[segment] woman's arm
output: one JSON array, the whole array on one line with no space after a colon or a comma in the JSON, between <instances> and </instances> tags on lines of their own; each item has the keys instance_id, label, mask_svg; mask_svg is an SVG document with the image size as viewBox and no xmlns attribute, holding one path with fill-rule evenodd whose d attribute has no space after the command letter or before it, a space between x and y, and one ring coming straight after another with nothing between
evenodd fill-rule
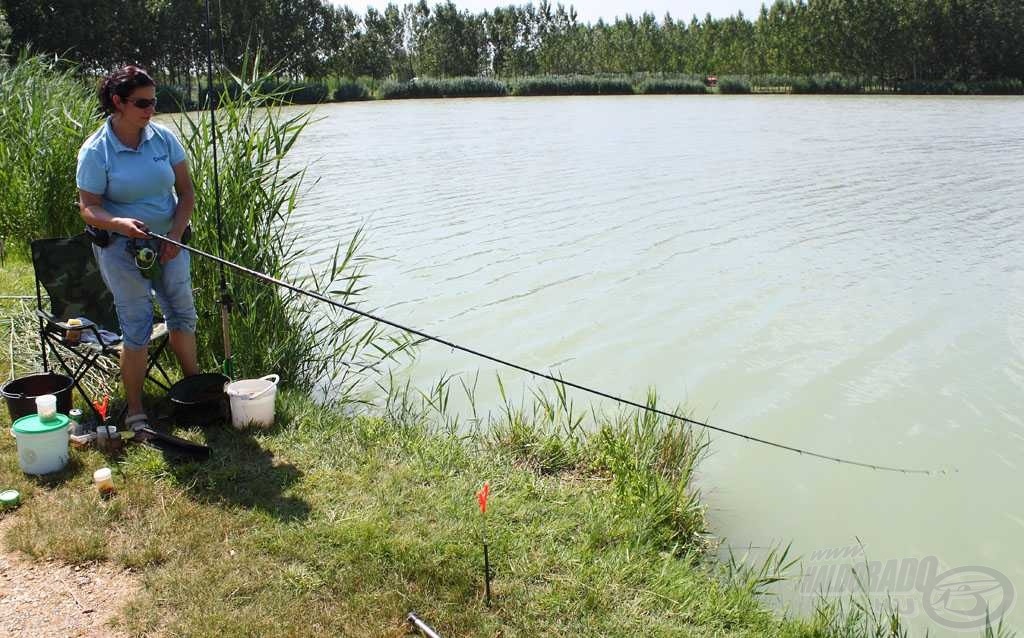
<instances>
[{"instance_id":1,"label":"woman's arm","mask_svg":"<svg viewBox=\"0 0 1024 638\"><path fill-rule=\"evenodd\" d=\"M81 215L86 224L99 228L109 230L128 237L139 238L148 238L148 227L141 221L133 218L115 217L103 208L101 196L79 189L79 207Z\"/></svg>"},{"instance_id":2,"label":"woman's arm","mask_svg":"<svg viewBox=\"0 0 1024 638\"><path fill-rule=\"evenodd\" d=\"M175 240L180 241L193 213L195 200L194 190L186 159L173 166L175 178L175 189L177 193L178 199L168 237ZM161 263L166 263L178 255L180 248L166 242L161 245L160 255Z\"/></svg>"}]
</instances>

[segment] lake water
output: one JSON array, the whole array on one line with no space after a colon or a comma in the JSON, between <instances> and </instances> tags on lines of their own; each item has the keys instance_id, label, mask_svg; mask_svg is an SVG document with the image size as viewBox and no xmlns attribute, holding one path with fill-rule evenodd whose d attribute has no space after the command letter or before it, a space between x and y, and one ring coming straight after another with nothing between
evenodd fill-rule
<instances>
[{"instance_id":1,"label":"lake water","mask_svg":"<svg viewBox=\"0 0 1024 638\"><path fill-rule=\"evenodd\" d=\"M980 599L994 607L1024 595L1024 99L732 96L626 97L382 102L323 106L291 159L310 164L307 183L311 185L296 216L323 258L361 224L369 231L366 252L388 258L371 265L371 306L387 317L532 367L642 401L648 386L657 388L662 406L682 404L694 416L716 425L830 455L893 466L950 470L937 478L895 474L842 466L714 434L699 478L712 529L728 546L757 550L791 542L810 576L804 594L818 589L812 574L837 562L820 550L864 544L859 563L875 561L899 603L942 635ZM412 375L424 387L444 372L480 376L483 402L494 401L494 366L440 346L424 345ZM937 564L940 582L922 592L911 583L926 564ZM786 602L799 607L814 597L801 594L793 584L781 588ZM1007 619L1024 627L1024 604L1015 604ZM969 575L970 589L949 587L953 575ZM526 381L516 372L502 373L513 386Z\"/></svg>"}]
</instances>

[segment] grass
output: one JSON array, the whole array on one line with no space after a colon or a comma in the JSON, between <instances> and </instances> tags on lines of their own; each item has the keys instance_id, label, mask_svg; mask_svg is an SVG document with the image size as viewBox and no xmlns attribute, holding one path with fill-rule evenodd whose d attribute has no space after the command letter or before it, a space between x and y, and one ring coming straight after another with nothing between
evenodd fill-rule
<instances>
[{"instance_id":1,"label":"grass","mask_svg":"<svg viewBox=\"0 0 1024 638\"><path fill-rule=\"evenodd\" d=\"M368 417L350 418L321 409L297 393L282 394L278 427L266 433L248 434L224 428L187 432L217 450L207 464L171 465L154 451L134 446L114 467L118 493L109 501L98 500L88 479L91 469L110 462L95 452L75 452L66 472L38 483L18 472L10 439L0 443L0 483L21 489L26 500L6 534L5 543L40 559L54 558L74 563L103 560L138 570L144 588L117 620L131 636L159 632L169 635L395 635L407 611L415 610L444 635L476 636L677 635L783 635L786 625L762 609L757 597L726 582L697 547L673 552L644 540L650 519L635 516L616 495L615 472L597 463L542 475L501 447L474 444L417 426ZM494 575L494 606L483 606L479 541L482 525L472 494L486 478L494 488L487 523Z\"/></svg>"},{"instance_id":2,"label":"grass","mask_svg":"<svg viewBox=\"0 0 1024 638\"><path fill-rule=\"evenodd\" d=\"M31 267L21 259L7 258L0 269L0 350L4 354L0 363L0 384L18 375L37 371L41 365L39 358L38 324L33 319L35 306L34 281Z\"/></svg>"},{"instance_id":3,"label":"grass","mask_svg":"<svg viewBox=\"0 0 1024 638\"><path fill-rule=\"evenodd\" d=\"M437 403L429 392L420 400L392 392L392 410L358 416L327 409L292 389L279 395L277 424L268 430L241 432L227 426L179 427L177 433L209 443L215 454L208 462L175 464L151 449L131 445L119 461L76 449L65 472L41 479L28 478L19 471L11 438L0 438L0 485L18 488L25 498L3 537L3 544L41 560L55 559L75 564L105 561L137 571L143 588L116 617L116 624L129 635L248 636L400 636L405 615L413 609L444 636L666 636L895 637L907 635L897 613L859 604L825 601L810 620L781 617L765 608L765 590L795 564L784 549L756 566L737 561L721 564L711 557L703 530L703 509L690 483L691 471L704 446L689 431L627 412L603 418L597 430L570 429L576 419L554 389L545 408L543 399L511 409L511 415L539 414L540 420L519 425L531 433L514 441L501 434L456 435L438 425ZM485 526L472 495L485 479L493 488L486 524L494 577L492 608L483 604L480 539ZM90 482L91 471L105 464L115 468L116 496L100 500ZM560 440L562 463L539 464L532 441ZM658 484L671 498L643 497L645 486ZM507 410L487 425L509 426Z\"/></svg>"}]
</instances>

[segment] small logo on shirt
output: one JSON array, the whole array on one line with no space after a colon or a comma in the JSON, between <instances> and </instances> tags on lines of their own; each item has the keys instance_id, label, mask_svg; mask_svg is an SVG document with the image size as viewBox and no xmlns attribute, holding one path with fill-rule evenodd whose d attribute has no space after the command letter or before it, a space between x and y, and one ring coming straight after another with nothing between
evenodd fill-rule
<instances>
[{"instance_id":1,"label":"small logo on shirt","mask_svg":"<svg viewBox=\"0 0 1024 638\"><path fill-rule=\"evenodd\" d=\"M166 161L168 159L168 155L164 155L154 156L153 159L154 162Z\"/></svg>"}]
</instances>

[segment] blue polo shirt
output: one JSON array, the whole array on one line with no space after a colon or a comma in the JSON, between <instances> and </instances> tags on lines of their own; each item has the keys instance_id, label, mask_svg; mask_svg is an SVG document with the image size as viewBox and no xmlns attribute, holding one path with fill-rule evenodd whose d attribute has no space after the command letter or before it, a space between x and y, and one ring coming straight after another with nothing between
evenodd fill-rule
<instances>
[{"instance_id":1,"label":"blue polo shirt","mask_svg":"<svg viewBox=\"0 0 1024 638\"><path fill-rule=\"evenodd\" d=\"M165 235L170 229L177 201L173 166L185 160L185 152L180 142L169 129L152 121L143 129L138 150L126 146L115 136L109 117L105 124L85 141L79 152L76 181L79 189L100 196L104 207L112 216L134 218L143 221L151 231Z\"/></svg>"}]
</instances>

